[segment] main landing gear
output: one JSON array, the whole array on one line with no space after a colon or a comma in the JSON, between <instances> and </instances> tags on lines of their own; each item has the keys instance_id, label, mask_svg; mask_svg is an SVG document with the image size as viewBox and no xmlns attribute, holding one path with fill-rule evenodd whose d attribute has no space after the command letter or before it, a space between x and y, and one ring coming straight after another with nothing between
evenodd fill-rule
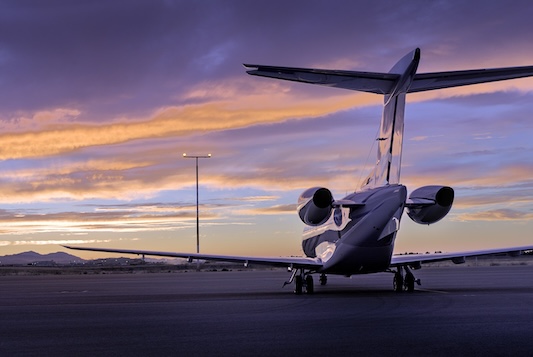
<instances>
[{"instance_id":1,"label":"main landing gear","mask_svg":"<svg viewBox=\"0 0 533 357\"><path fill-rule=\"evenodd\" d=\"M285 282L283 286L290 284L293 282L295 287L294 292L297 295L301 295L304 291L308 294L314 294L314 283L313 278L310 272L305 273L304 269L295 269L292 274L289 280ZM326 285L322 283L322 278L322 274L320 279L321 285Z\"/></svg>"},{"instance_id":2,"label":"main landing gear","mask_svg":"<svg viewBox=\"0 0 533 357\"><path fill-rule=\"evenodd\" d=\"M321 273L319 280L320 284L320 285L325 286L327 283L327 275L325 273Z\"/></svg>"},{"instance_id":3,"label":"main landing gear","mask_svg":"<svg viewBox=\"0 0 533 357\"><path fill-rule=\"evenodd\" d=\"M393 287L394 291L399 292L405 291L412 292L414 291L415 283L418 285L421 285L420 279L416 279L408 266L398 266L397 270L394 274L393 283ZM404 276L403 270L405 270L405 274Z\"/></svg>"}]
</instances>

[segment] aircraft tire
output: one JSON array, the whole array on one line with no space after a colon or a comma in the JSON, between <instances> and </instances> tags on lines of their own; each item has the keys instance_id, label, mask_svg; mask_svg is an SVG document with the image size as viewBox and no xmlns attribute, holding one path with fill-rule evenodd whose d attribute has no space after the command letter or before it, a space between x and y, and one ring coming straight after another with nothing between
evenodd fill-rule
<instances>
[{"instance_id":1,"label":"aircraft tire","mask_svg":"<svg viewBox=\"0 0 533 357\"><path fill-rule=\"evenodd\" d=\"M393 283L393 288L395 292L402 292L403 290L403 277L400 273L396 273L394 274Z\"/></svg>"},{"instance_id":2,"label":"aircraft tire","mask_svg":"<svg viewBox=\"0 0 533 357\"><path fill-rule=\"evenodd\" d=\"M306 279L306 293L309 294L313 294L314 292L314 285L313 278L311 275L307 275Z\"/></svg>"},{"instance_id":3,"label":"aircraft tire","mask_svg":"<svg viewBox=\"0 0 533 357\"><path fill-rule=\"evenodd\" d=\"M414 290L415 279L413 274L412 273L408 273L405 277L404 286L405 290L409 292L413 292Z\"/></svg>"},{"instance_id":4,"label":"aircraft tire","mask_svg":"<svg viewBox=\"0 0 533 357\"><path fill-rule=\"evenodd\" d=\"M297 275L294 280L295 288L294 293L297 295L301 295L303 290L303 281L302 276L298 275Z\"/></svg>"}]
</instances>

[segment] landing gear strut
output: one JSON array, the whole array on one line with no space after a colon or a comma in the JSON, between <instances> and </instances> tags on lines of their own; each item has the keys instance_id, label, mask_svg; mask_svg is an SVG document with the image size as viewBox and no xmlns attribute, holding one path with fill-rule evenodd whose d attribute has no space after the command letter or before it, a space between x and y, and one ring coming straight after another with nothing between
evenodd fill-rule
<instances>
[{"instance_id":1,"label":"landing gear strut","mask_svg":"<svg viewBox=\"0 0 533 357\"><path fill-rule=\"evenodd\" d=\"M409 292L413 292L414 290L415 278L411 271L406 267L406 274L404 280L404 290Z\"/></svg>"},{"instance_id":2,"label":"landing gear strut","mask_svg":"<svg viewBox=\"0 0 533 357\"><path fill-rule=\"evenodd\" d=\"M319 280L320 284L320 285L325 286L327 283L327 275L324 273L323 272L320 276Z\"/></svg>"},{"instance_id":3,"label":"landing gear strut","mask_svg":"<svg viewBox=\"0 0 533 357\"><path fill-rule=\"evenodd\" d=\"M306 294L314 294L314 284L312 275L309 272L305 273L303 269L295 269L289 280L290 281L285 282L283 286L290 284L293 282L295 287L294 292L297 295L301 295L305 289Z\"/></svg>"}]
</instances>

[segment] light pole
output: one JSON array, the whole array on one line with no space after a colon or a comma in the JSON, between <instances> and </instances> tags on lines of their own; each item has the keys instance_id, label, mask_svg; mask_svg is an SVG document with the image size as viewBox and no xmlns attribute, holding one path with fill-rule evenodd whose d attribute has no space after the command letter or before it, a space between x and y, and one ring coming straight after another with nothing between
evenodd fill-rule
<instances>
[{"instance_id":1,"label":"light pole","mask_svg":"<svg viewBox=\"0 0 533 357\"><path fill-rule=\"evenodd\" d=\"M194 158L196 161L196 234L197 238L196 243L196 253L199 253L200 246L199 235L199 198L198 191L199 193L198 186L198 159L203 158L211 158L211 154L203 155L189 155L185 153L183 153L183 157L186 158ZM197 259L197 271L199 271L199 259Z\"/></svg>"}]
</instances>

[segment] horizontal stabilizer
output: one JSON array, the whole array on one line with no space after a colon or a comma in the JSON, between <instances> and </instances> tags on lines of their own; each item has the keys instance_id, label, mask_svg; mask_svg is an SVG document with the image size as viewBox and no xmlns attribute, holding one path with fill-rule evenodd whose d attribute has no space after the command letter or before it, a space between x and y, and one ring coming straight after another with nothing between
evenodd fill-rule
<instances>
[{"instance_id":1,"label":"horizontal stabilizer","mask_svg":"<svg viewBox=\"0 0 533 357\"><path fill-rule=\"evenodd\" d=\"M413 82L408 92L418 92L445 88L462 86L504 80L521 78L533 76L533 66L527 66L523 67L515 67L488 69L470 70L443 72L416 74L414 78Z\"/></svg>"},{"instance_id":2,"label":"horizontal stabilizer","mask_svg":"<svg viewBox=\"0 0 533 357\"><path fill-rule=\"evenodd\" d=\"M400 75L392 73L366 72L285 67L244 64L248 68L247 73L253 75L326 86L372 93L386 95L392 92ZM407 92L410 93L490 82L528 77L533 75L533 66L525 66L523 67L515 67L488 69L467 70L416 74Z\"/></svg>"},{"instance_id":3,"label":"horizontal stabilizer","mask_svg":"<svg viewBox=\"0 0 533 357\"><path fill-rule=\"evenodd\" d=\"M302 68L283 67L243 64L248 68L247 73L253 75L293 81L320 85L379 94L386 94L391 92L400 76L397 74L370 72L363 72L336 70L310 69Z\"/></svg>"}]
</instances>

